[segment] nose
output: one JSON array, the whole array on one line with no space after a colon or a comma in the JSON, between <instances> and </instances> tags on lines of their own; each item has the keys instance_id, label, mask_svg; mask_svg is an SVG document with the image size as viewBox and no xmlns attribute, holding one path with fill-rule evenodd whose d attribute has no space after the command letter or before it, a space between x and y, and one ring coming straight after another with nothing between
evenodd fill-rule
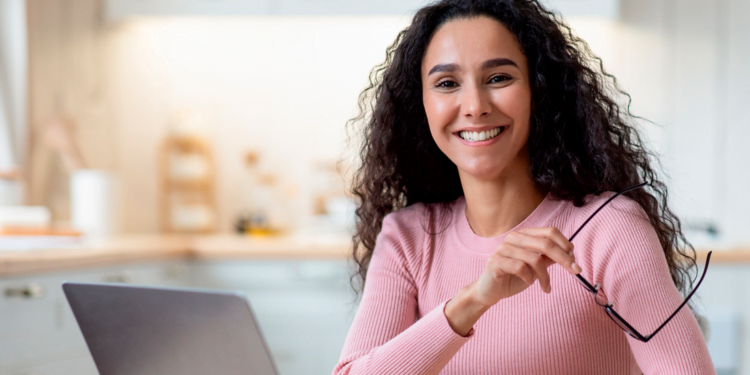
<instances>
[{"instance_id":1,"label":"nose","mask_svg":"<svg viewBox=\"0 0 750 375\"><path fill-rule=\"evenodd\" d=\"M491 102L488 93L475 85L465 87L462 97L462 109L464 116L469 117L477 118L488 115L491 111Z\"/></svg>"}]
</instances>

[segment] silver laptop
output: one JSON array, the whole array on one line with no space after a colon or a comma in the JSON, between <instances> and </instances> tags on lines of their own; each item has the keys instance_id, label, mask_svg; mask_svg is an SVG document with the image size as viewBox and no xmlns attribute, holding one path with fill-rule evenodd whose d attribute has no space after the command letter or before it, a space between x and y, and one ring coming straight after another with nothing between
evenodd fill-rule
<instances>
[{"instance_id":1,"label":"silver laptop","mask_svg":"<svg viewBox=\"0 0 750 375\"><path fill-rule=\"evenodd\" d=\"M278 374L248 302L241 294L194 289L160 288L122 285L118 284L90 284L65 282L63 289L82 332L100 375L198 375L213 374L274 375Z\"/></svg>"}]
</instances>

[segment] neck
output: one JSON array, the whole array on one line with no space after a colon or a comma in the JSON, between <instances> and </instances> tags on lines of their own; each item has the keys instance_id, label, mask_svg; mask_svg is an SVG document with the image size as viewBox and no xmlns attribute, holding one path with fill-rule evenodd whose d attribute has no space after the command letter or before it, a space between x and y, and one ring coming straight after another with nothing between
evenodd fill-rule
<instances>
[{"instance_id":1,"label":"neck","mask_svg":"<svg viewBox=\"0 0 750 375\"><path fill-rule=\"evenodd\" d=\"M531 214L544 199L545 194L537 189L532 180L527 166L522 166L512 171L504 171L505 176L490 180L477 178L466 174L459 171L466 201L466 217L474 233L482 237L498 237L515 227Z\"/></svg>"}]
</instances>

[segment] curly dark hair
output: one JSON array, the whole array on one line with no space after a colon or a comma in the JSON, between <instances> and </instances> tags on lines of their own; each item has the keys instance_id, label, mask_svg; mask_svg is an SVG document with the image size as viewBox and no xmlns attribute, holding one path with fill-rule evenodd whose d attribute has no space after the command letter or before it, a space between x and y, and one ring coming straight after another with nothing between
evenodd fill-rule
<instances>
[{"instance_id":1,"label":"curly dark hair","mask_svg":"<svg viewBox=\"0 0 750 375\"><path fill-rule=\"evenodd\" d=\"M389 213L416 203L450 202L464 194L456 166L438 147L431 135L422 99L421 64L431 38L440 26L453 19L487 16L500 22L515 36L527 58L532 94L532 110L528 143L532 180L540 192L550 192L555 198L571 201L577 207L583 206L586 195L620 190L644 181L648 182L648 189L637 189L626 194L643 208L656 232L665 254L673 282L683 294L693 283L689 273L696 265L695 249L685 240L679 220L667 205L667 186L658 179L650 158L655 156L646 149L635 127L635 116L629 112L630 96L619 87L614 77L604 71L601 59L595 56L585 42L574 34L561 18L534 0L443 0L418 10L407 28L401 31L387 51L385 61L371 70L368 87L359 95L359 115L347 122L347 129L362 142L360 148L361 165L354 175L352 192L358 201L356 212L356 233L353 237L353 257L358 267L352 278L352 286L359 294L364 286L367 270L384 217ZM617 97L627 98L627 105L618 104Z\"/></svg>"}]
</instances>

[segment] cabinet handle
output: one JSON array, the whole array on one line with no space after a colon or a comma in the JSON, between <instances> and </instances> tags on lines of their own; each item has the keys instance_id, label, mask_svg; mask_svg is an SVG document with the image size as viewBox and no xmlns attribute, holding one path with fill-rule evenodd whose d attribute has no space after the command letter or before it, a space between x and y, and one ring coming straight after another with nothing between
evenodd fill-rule
<instances>
[{"instance_id":1,"label":"cabinet handle","mask_svg":"<svg viewBox=\"0 0 750 375\"><path fill-rule=\"evenodd\" d=\"M28 299L42 298L46 295L46 291L44 287L40 284L36 283L30 283L28 285L16 288L9 287L4 289L4 295L7 297L18 297Z\"/></svg>"}]
</instances>

